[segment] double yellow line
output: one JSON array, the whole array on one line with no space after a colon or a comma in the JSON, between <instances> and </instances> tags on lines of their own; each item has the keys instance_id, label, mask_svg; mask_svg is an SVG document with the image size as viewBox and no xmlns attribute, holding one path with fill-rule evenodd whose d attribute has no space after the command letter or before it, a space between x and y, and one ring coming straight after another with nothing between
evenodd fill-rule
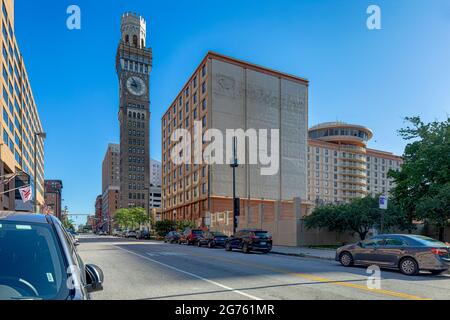
<instances>
[{"instance_id":1,"label":"double yellow line","mask_svg":"<svg viewBox=\"0 0 450 320\"><path fill-rule=\"evenodd\" d=\"M251 264L240 261L225 258L221 258L207 255L208 256L197 254L189 254L192 256L213 259L230 263L243 265L277 273L289 275L313 281L320 283L325 283L345 287L356 289L372 293L399 298L411 300L431 300L433 299L426 298L404 293L387 290L379 289L370 289L369 287L352 283L346 282L337 281L332 279L321 277L310 274L301 273L297 273L286 270L264 266L259 264Z\"/></svg>"}]
</instances>

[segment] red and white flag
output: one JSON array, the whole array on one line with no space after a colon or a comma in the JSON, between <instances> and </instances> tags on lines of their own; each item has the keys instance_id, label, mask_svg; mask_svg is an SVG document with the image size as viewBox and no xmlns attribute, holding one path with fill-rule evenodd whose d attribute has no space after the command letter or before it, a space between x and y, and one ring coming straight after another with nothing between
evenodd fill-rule
<instances>
[{"instance_id":1,"label":"red and white flag","mask_svg":"<svg viewBox=\"0 0 450 320\"><path fill-rule=\"evenodd\" d=\"M20 188L19 191L21 196L24 203L28 202L32 200L32 193L31 186L25 186L27 187Z\"/></svg>"}]
</instances>

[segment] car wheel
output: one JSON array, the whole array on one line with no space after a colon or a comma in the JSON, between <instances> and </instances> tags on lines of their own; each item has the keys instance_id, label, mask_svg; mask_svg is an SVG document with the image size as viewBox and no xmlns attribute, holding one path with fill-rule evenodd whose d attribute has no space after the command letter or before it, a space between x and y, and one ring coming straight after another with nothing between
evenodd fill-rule
<instances>
[{"instance_id":1,"label":"car wheel","mask_svg":"<svg viewBox=\"0 0 450 320\"><path fill-rule=\"evenodd\" d=\"M439 275L445 272L446 271L448 270L431 270L430 273L431 271L432 275Z\"/></svg>"},{"instance_id":2,"label":"car wheel","mask_svg":"<svg viewBox=\"0 0 450 320\"><path fill-rule=\"evenodd\" d=\"M208 242L208 248L210 248L210 249L214 247L212 242Z\"/></svg>"},{"instance_id":3,"label":"car wheel","mask_svg":"<svg viewBox=\"0 0 450 320\"><path fill-rule=\"evenodd\" d=\"M411 276L413 276L419 273L419 268L417 263L413 258L407 257L400 261L399 267L401 272L406 275Z\"/></svg>"},{"instance_id":4,"label":"car wheel","mask_svg":"<svg viewBox=\"0 0 450 320\"><path fill-rule=\"evenodd\" d=\"M232 251L232 248L230 243L228 241L225 245L225 250L228 251Z\"/></svg>"},{"instance_id":5,"label":"car wheel","mask_svg":"<svg viewBox=\"0 0 450 320\"><path fill-rule=\"evenodd\" d=\"M242 249L245 254L248 254L250 251L247 243L245 243L244 242L243 247Z\"/></svg>"},{"instance_id":6,"label":"car wheel","mask_svg":"<svg viewBox=\"0 0 450 320\"><path fill-rule=\"evenodd\" d=\"M349 267L353 266L354 262L353 258L351 254L352 253L346 252L342 252L339 258L340 263L345 267Z\"/></svg>"}]
</instances>

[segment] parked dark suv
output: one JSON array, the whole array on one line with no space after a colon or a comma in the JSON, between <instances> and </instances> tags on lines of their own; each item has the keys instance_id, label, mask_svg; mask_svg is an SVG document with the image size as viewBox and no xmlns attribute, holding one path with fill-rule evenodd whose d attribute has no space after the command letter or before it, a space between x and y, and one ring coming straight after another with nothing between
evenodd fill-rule
<instances>
[{"instance_id":1,"label":"parked dark suv","mask_svg":"<svg viewBox=\"0 0 450 320\"><path fill-rule=\"evenodd\" d=\"M184 244L184 243L188 245L195 244L203 237L203 233L204 231L200 229L186 229L181 235L178 241L179 244Z\"/></svg>"},{"instance_id":2,"label":"parked dark suv","mask_svg":"<svg viewBox=\"0 0 450 320\"><path fill-rule=\"evenodd\" d=\"M225 248L227 251L231 251L234 249L240 249L245 253L249 253L252 251L259 251L265 253L269 253L272 249L272 237L270 233L262 230L251 229L249 230L243 230L239 231L234 235L227 239L225 244Z\"/></svg>"},{"instance_id":3,"label":"parked dark suv","mask_svg":"<svg viewBox=\"0 0 450 320\"><path fill-rule=\"evenodd\" d=\"M227 239L228 239L228 236L220 232L214 232L206 231L208 232L204 232L203 237L197 243L199 247L203 246L204 245L208 246L210 248L218 247L219 246L224 247Z\"/></svg>"},{"instance_id":4,"label":"parked dark suv","mask_svg":"<svg viewBox=\"0 0 450 320\"><path fill-rule=\"evenodd\" d=\"M90 292L102 290L103 276L101 269L93 265L85 265L78 254L76 249L77 245L61 224L59 220L50 215L27 214L11 212L0 212L0 300L81 300L90 299Z\"/></svg>"}]
</instances>

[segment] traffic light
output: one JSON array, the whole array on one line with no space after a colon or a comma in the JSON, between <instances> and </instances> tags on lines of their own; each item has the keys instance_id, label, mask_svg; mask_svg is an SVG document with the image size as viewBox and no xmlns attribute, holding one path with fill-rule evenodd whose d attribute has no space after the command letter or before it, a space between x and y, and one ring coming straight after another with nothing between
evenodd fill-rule
<instances>
[{"instance_id":1,"label":"traffic light","mask_svg":"<svg viewBox=\"0 0 450 320\"><path fill-rule=\"evenodd\" d=\"M240 216L240 198L235 198L234 201L234 210L235 216Z\"/></svg>"}]
</instances>

